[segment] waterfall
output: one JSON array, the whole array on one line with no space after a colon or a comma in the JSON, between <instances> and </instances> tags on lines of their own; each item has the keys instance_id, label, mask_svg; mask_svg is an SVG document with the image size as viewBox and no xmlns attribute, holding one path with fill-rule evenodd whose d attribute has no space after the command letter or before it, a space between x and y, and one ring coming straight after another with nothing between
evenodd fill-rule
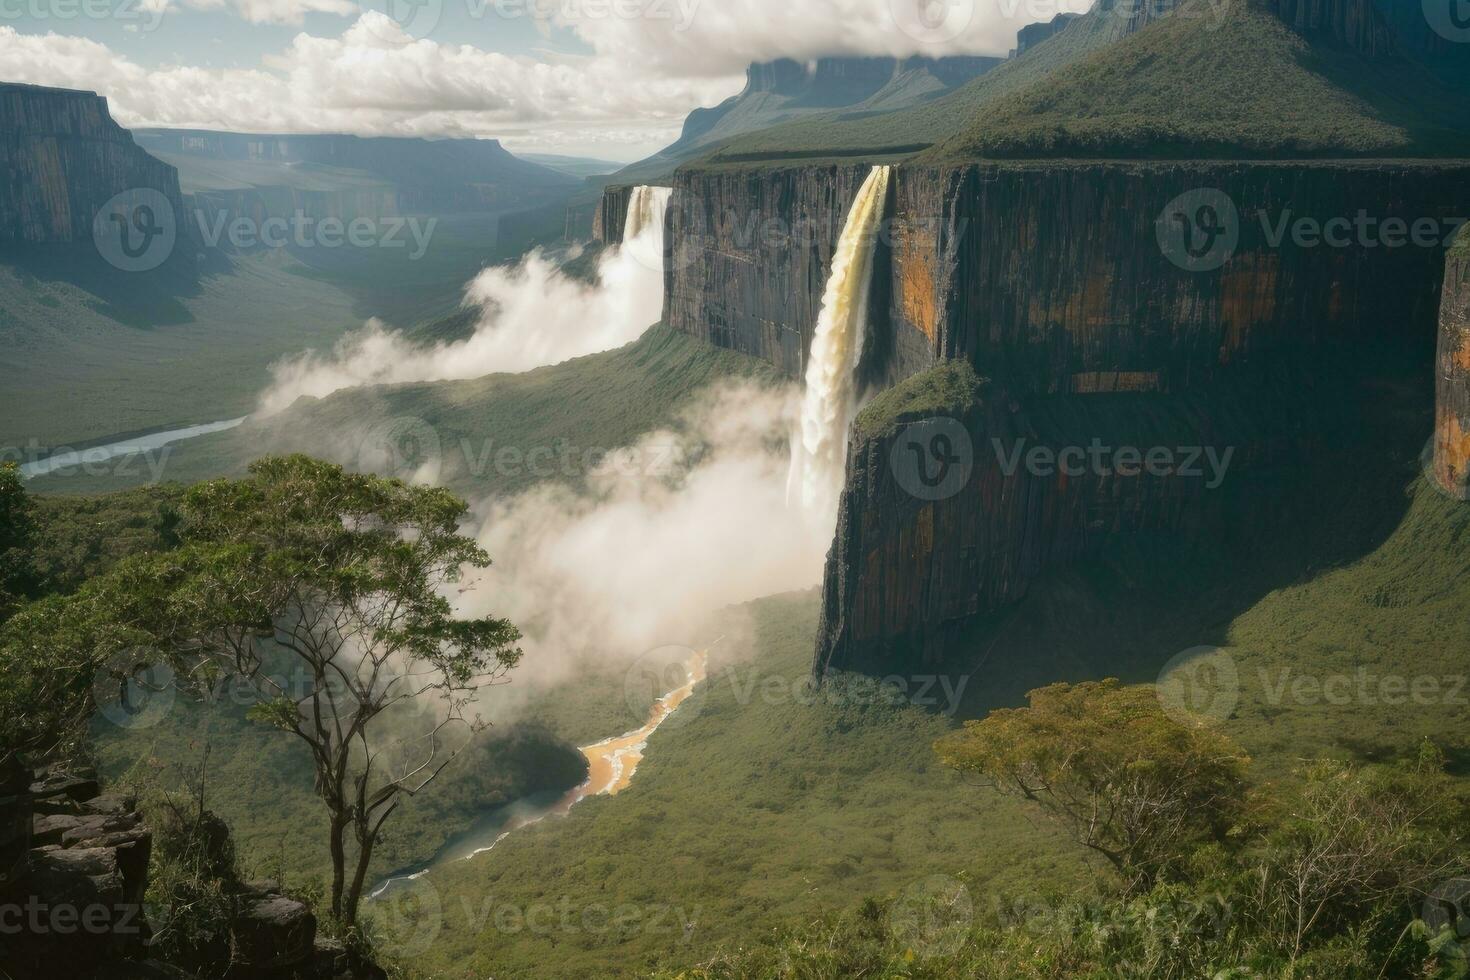
<instances>
[{"instance_id":1,"label":"waterfall","mask_svg":"<svg viewBox=\"0 0 1470 980\"><path fill-rule=\"evenodd\" d=\"M788 496L814 515L825 515L834 509L844 476L846 436L856 411L856 371L861 354L868 315L868 298L877 233L883 216L891 169L882 165L873 169L863 184L847 218L834 257L810 351L798 432L793 437Z\"/></svg>"},{"instance_id":2,"label":"waterfall","mask_svg":"<svg viewBox=\"0 0 1470 980\"><path fill-rule=\"evenodd\" d=\"M632 190L624 225L621 248L629 252L636 261L645 266L656 269L662 274L664 263L664 230L666 212L673 193L672 188L655 186L638 186Z\"/></svg>"}]
</instances>

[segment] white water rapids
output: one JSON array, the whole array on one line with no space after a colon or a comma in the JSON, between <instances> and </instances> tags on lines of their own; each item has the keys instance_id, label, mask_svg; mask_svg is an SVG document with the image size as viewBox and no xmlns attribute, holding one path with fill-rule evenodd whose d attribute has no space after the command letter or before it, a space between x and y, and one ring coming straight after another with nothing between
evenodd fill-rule
<instances>
[{"instance_id":1,"label":"white water rapids","mask_svg":"<svg viewBox=\"0 0 1470 980\"><path fill-rule=\"evenodd\" d=\"M825 514L834 508L844 477L847 432L857 411L856 373L865 338L874 252L890 181L891 167L877 166L867 176L850 211L836 249L808 359L799 429L793 440L787 499L813 514Z\"/></svg>"}]
</instances>

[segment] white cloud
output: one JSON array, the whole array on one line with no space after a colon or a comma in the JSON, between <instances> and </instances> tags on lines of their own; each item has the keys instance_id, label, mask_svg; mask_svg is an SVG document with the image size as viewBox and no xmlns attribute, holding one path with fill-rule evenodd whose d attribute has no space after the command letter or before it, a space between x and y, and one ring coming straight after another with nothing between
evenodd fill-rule
<instances>
[{"instance_id":1,"label":"white cloud","mask_svg":"<svg viewBox=\"0 0 1470 980\"><path fill-rule=\"evenodd\" d=\"M574 31L603 57L647 66L662 74L684 77L716 76L743 70L748 63L787 58L802 61L837 55L895 56L1004 55L1013 47L1020 26L1061 13L1086 11L1093 0L524 0L556 7L555 23ZM641 9L643 16L618 16L608 11Z\"/></svg>"},{"instance_id":2,"label":"white cloud","mask_svg":"<svg viewBox=\"0 0 1470 980\"><path fill-rule=\"evenodd\" d=\"M489 135L550 125L577 131L604 129L624 137L610 142L637 142L640 132L666 134L692 106L724 97L735 83L731 80L639 77L605 59L590 58L554 63L408 37L385 15L369 11L335 39L298 33L283 52L266 58L260 69L212 69L178 65L149 70L95 40L58 34L30 35L0 26L0 79L93 90L108 97L113 114L123 126L197 127L264 132L350 132L366 135Z\"/></svg>"},{"instance_id":3,"label":"white cloud","mask_svg":"<svg viewBox=\"0 0 1470 980\"><path fill-rule=\"evenodd\" d=\"M335 37L298 33L286 48L251 69L217 69L177 63L150 70L95 40L58 34L32 35L0 26L0 79L95 90L109 98L114 114L124 126L165 126L284 132L351 132L366 135L445 135L506 136L528 148L592 151L623 147L638 155L671 141L686 114L699 105L714 105L739 90L747 63L785 57L804 61L834 55L1001 54L1009 49L1021 24L1088 5L1086 0L554 0L424 0L411 9L432 11L439 33L418 39L378 10L367 10ZM512 55L436 39L461 19L442 16L439 5L464 4L467 15L482 26L500 18L536 16L575 35L594 52L586 57L537 51L536 56ZM252 23L299 23L307 11L349 15L361 9L354 0L143 0L143 15L155 19L176 4L205 9L229 8ZM369 0L373 6L410 0Z\"/></svg>"}]
</instances>

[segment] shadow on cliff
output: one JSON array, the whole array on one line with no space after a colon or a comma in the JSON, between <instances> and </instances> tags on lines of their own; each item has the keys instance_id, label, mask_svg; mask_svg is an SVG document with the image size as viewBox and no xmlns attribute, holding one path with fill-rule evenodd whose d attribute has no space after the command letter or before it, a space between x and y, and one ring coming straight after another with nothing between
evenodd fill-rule
<instances>
[{"instance_id":1,"label":"shadow on cliff","mask_svg":"<svg viewBox=\"0 0 1470 980\"><path fill-rule=\"evenodd\" d=\"M202 277L206 272L220 273L228 271L228 259L213 259L210 269L204 269L196 259L178 256L149 272L126 272L109 265L88 245L51 246L28 244L0 247L0 263L13 269L23 281L29 279L46 283L62 283L83 291L92 298L91 306L100 314L125 326L140 329L188 323L195 319L183 301L201 295Z\"/></svg>"},{"instance_id":2,"label":"shadow on cliff","mask_svg":"<svg viewBox=\"0 0 1470 980\"><path fill-rule=\"evenodd\" d=\"M1421 475L1420 453L1433 426L1433 398L1426 365L1415 363L1362 387L1362 402L1345 410L1320 453L1309 459L1247 472L1226 485L1208 526L1187 534L1155 532L1117 539L1079 562L1042 574L1020 601L965 626L946 641L946 658L937 671L957 681L969 676L957 719L980 718L994 709L1025 705L1027 692L1047 684L1117 677L1128 683L1153 683L1172 657L1194 647L1227 645L1232 624L1273 592L1351 564L1378 550L1403 522L1413 496L1406 491ZM865 673L892 674L894 662L919 662L899 654Z\"/></svg>"}]
</instances>

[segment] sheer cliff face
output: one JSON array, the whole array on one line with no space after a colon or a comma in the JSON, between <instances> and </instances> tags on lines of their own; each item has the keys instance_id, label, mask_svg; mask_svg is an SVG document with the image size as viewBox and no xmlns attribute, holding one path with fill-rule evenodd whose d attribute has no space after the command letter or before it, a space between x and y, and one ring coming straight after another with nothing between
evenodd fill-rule
<instances>
[{"instance_id":1,"label":"sheer cliff face","mask_svg":"<svg viewBox=\"0 0 1470 980\"><path fill-rule=\"evenodd\" d=\"M1427 363L1435 345L1441 294L1464 297L1456 264L1445 287L1445 240L1463 215L1470 168L1462 164L1386 162L1291 164L1156 162L899 168L895 174L872 283L875 314L862 374L878 390L944 363L967 362L989 380L940 445L902 424L853 435L839 523L826 571L816 668L887 670L941 664L954 637L1023 596L1038 576L1142 535L1163 534L1173 541L1209 541L1246 507L1273 506L1268 474L1355 437L1346 411L1381 361ZM683 172L676 179L666 311L671 324L717 344L764 358L794 378L801 377L837 237L867 165ZM1170 449L1171 466L1032 465L1016 451L1055 454L1096 441L1109 448ZM1458 342L1445 341L1443 380L1459 394L1458 422L1441 415L1441 433L1470 431L1469 361ZM931 496L915 473L963 442L964 480L948 494ZM1462 463L1470 459L1470 443L1441 438Z\"/></svg>"},{"instance_id":2,"label":"sheer cliff face","mask_svg":"<svg viewBox=\"0 0 1470 980\"><path fill-rule=\"evenodd\" d=\"M52 243L91 243L94 217L105 203L123 190L150 188L165 194L180 215L183 211L176 170L146 153L109 116L106 100L92 93L4 83L0 88L0 166L11 177L0 185L0 241L37 244Z\"/></svg>"},{"instance_id":3,"label":"sheer cliff face","mask_svg":"<svg viewBox=\"0 0 1470 980\"><path fill-rule=\"evenodd\" d=\"M1019 393L1086 393L1114 390L1180 391L1286 355L1303 358L1344 341L1370 343L1386 335L1432 338L1439 301L1444 237L1459 213L1470 166L1431 163L1257 164L1185 163L991 165L897 170L874 275L876 322L866 368L869 380L881 385L912 375L943 359L965 359ZM781 170L684 172L676 179L666 313L673 327L763 359L800 378L838 232L867 165L835 165Z\"/></svg>"},{"instance_id":4,"label":"sheer cliff face","mask_svg":"<svg viewBox=\"0 0 1470 980\"><path fill-rule=\"evenodd\" d=\"M612 245L621 244L629 206L634 188L631 184L605 187L598 206L593 216L592 237L594 241Z\"/></svg>"},{"instance_id":5,"label":"sheer cliff face","mask_svg":"<svg viewBox=\"0 0 1470 980\"><path fill-rule=\"evenodd\" d=\"M1434 477L1444 490L1462 500L1470 500L1470 232L1461 236L1461 244L1450 253L1447 263L1441 311L1437 368L1437 419L1434 452Z\"/></svg>"}]
</instances>

